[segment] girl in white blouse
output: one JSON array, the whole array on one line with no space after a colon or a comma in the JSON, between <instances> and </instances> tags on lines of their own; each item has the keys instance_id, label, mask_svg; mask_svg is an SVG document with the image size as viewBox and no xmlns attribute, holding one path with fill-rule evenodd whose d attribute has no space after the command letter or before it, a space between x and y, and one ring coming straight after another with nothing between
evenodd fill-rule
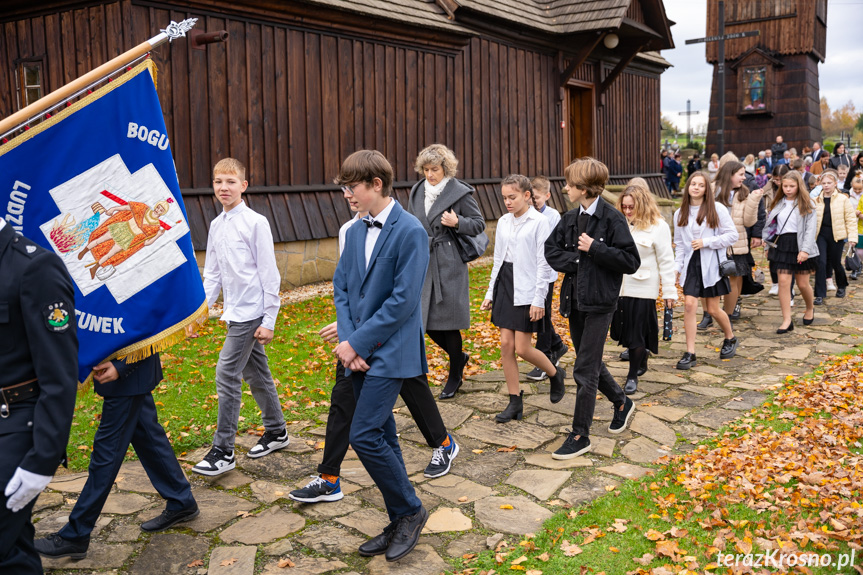
<instances>
[{"instance_id":1,"label":"girl in white blouse","mask_svg":"<svg viewBox=\"0 0 863 575\"><path fill-rule=\"evenodd\" d=\"M545 313L545 303L551 270L546 261L544 243L550 233L549 220L534 208L532 187L528 178L522 175L509 175L501 182L501 191L508 213L500 218L496 229L493 266L487 293L479 309L492 311L491 322L500 329L501 345L501 360L509 394L509 406L495 418L500 423L522 418L523 406L516 354L549 375L551 387L550 396L552 404L561 401L564 395L564 371L554 366L547 356L532 346L532 334L549 329L551 320Z\"/></svg>"},{"instance_id":2,"label":"girl in white blouse","mask_svg":"<svg viewBox=\"0 0 863 575\"><path fill-rule=\"evenodd\" d=\"M771 204L764 233L771 247L768 258L778 273L780 305L783 321L776 333L783 334L794 329L790 307L790 285L793 276L806 305L803 321L805 325L811 324L814 319L814 296L809 276L816 271L819 252L817 245L817 213L806 189L802 176L796 171L790 171L781 178L781 194L777 193Z\"/></svg>"},{"instance_id":3,"label":"girl in white blouse","mask_svg":"<svg viewBox=\"0 0 863 575\"><path fill-rule=\"evenodd\" d=\"M631 395L637 392L638 376L646 372L648 352L658 353L659 329L655 303L659 295L661 282L664 302L669 307L677 300L677 290L675 285L674 260L670 228L661 215L655 200L647 188L636 185L628 185L619 196L617 207L626 217L641 260L640 266L636 273L624 276L617 309L611 324L611 337L627 348L630 365L624 389L626 394Z\"/></svg>"},{"instance_id":4,"label":"girl in white blouse","mask_svg":"<svg viewBox=\"0 0 863 575\"><path fill-rule=\"evenodd\" d=\"M695 366L697 361L695 351L696 317L699 298L704 298L705 310L719 325L725 336L720 353L720 359L729 359L735 355L738 343L728 316L719 304L719 298L731 292L729 279L720 274L720 262L726 260L726 249L738 241L738 231L726 207L715 202L707 177L704 173L695 173L688 179L683 194L681 206L674 214L675 265L685 298L684 325L687 351L677 365L677 369L685 370Z\"/></svg>"}]
</instances>

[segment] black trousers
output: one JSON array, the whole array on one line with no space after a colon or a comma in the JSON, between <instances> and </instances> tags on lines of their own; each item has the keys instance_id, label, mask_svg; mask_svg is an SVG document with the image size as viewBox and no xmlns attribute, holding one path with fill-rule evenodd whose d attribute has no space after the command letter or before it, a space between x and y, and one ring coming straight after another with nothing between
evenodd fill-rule
<instances>
[{"instance_id":1,"label":"black trousers","mask_svg":"<svg viewBox=\"0 0 863 575\"><path fill-rule=\"evenodd\" d=\"M6 486L14 474L19 464L33 445L32 433L9 433L0 436L0 451L3 463L0 467L0 573L20 575L42 575L43 571L40 557L33 546L35 530L31 521L31 514L36 498L15 514L5 506L8 499L4 494Z\"/></svg>"},{"instance_id":2,"label":"black trousers","mask_svg":"<svg viewBox=\"0 0 863 575\"><path fill-rule=\"evenodd\" d=\"M587 313L573 310L569 319L570 334L577 353L572 375L577 385L577 392L572 429L574 433L583 437L589 436L595 408L597 389L617 408L625 402L626 396L622 388L618 385L602 360L604 347L613 312L603 313Z\"/></svg>"},{"instance_id":3,"label":"black trousers","mask_svg":"<svg viewBox=\"0 0 863 575\"><path fill-rule=\"evenodd\" d=\"M561 349L564 344L562 340L555 330L553 323L549 320L550 329L541 332L537 334L536 348L550 358L552 350ZM551 318L554 289L555 284L551 281L545 302L545 313L546 317Z\"/></svg>"},{"instance_id":4,"label":"black trousers","mask_svg":"<svg viewBox=\"0 0 863 575\"><path fill-rule=\"evenodd\" d=\"M348 449L351 425L356 407L352 377L346 377L344 366L338 361L336 368L336 381L331 394L331 402L327 422L323 458L317 469L318 473L336 476L340 474L340 468ZM439 447L447 437L448 433L428 384L427 375L404 379L400 394L428 445L433 448Z\"/></svg>"},{"instance_id":5,"label":"black trousers","mask_svg":"<svg viewBox=\"0 0 863 575\"><path fill-rule=\"evenodd\" d=\"M831 237L821 234L817 237L817 245L819 250L818 261L815 280L815 289L814 293L815 297L826 297L826 279L835 273L836 285L838 289L844 289L849 285L842 260L845 241L834 241L830 232Z\"/></svg>"},{"instance_id":6,"label":"black trousers","mask_svg":"<svg viewBox=\"0 0 863 575\"><path fill-rule=\"evenodd\" d=\"M163 428L158 421L158 416L152 393L123 397L104 397L101 421L96 433L89 468L89 476L66 525L59 532L63 538L71 540L87 540L99 516L119 471L129 445L132 445L153 486L167 502L167 510L182 510L196 505L190 485L179 464Z\"/></svg>"}]
</instances>

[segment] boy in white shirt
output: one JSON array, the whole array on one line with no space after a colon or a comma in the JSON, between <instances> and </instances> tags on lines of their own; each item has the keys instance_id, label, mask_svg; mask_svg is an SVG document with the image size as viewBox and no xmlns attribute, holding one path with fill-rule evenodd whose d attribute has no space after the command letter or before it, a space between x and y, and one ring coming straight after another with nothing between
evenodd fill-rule
<instances>
[{"instance_id":1,"label":"boy in white shirt","mask_svg":"<svg viewBox=\"0 0 863 575\"><path fill-rule=\"evenodd\" d=\"M561 220L559 212L547 203L550 198L550 182L545 176L537 176L531 180L534 196L535 209L549 219L549 230L553 230ZM535 347L546 355L553 365L557 366L561 357L566 354L568 348L556 332L552 322L551 329L538 333ZM545 316L551 318L554 286L558 276L557 271L551 270L551 274L548 279L550 284L545 303ZM546 378L548 374L536 367L525 376L529 379L536 381L540 381Z\"/></svg>"},{"instance_id":2,"label":"boy in white shirt","mask_svg":"<svg viewBox=\"0 0 863 575\"><path fill-rule=\"evenodd\" d=\"M204 286L209 305L213 306L221 290L224 301L224 310L221 319L228 323L228 330L216 369L216 384L219 401L218 420L211 451L192 470L197 473L210 476L219 475L235 468L234 444L237 431L242 397L242 379L246 381L261 412L265 431L259 441L248 453L249 457L258 458L288 446L289 440L281 407L264 348L273 339L275 323L280 304L279 292L280 276L277 267L271 230L267 219L248 208L242 200L242 194L248 186L245 166L235 158L225 158L214 166L213 191L225 210L210 223L204 275Z\"/></svg>"}]
</instances>

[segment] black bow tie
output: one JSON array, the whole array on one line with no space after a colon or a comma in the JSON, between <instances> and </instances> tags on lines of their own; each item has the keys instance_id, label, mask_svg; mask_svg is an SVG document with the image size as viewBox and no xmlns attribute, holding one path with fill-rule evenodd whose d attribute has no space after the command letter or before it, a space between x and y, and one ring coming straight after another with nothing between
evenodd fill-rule
<instances>
[{"instance_id":1,"label":"black bow tie","mask_svg":"<svg viewBox=\"0 0 863 575\"><path fill-rule=\"evenodd\" d=\"M366 225L369 229L373 226L378 228L380 229L384 226L381 222L374 219L370 217L367 217L362 219L362 220Z\"/></svg>"}]
</instances>

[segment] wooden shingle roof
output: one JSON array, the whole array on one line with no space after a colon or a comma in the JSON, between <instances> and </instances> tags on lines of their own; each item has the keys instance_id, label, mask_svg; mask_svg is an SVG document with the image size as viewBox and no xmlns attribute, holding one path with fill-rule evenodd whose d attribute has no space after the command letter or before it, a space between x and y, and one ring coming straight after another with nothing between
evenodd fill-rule
<instances>
[{"instance_id":1,"label":"wooden shingle roof","mask_svg":"<svg viewBox=\"0 0 863 575\"><path fill-rule=\"evenodd\" d=\"M556 34L569 34L601 29L618 29L632 0L454 0L461 7L516 24Z\"/></svg>"},{"instance_id":2,"label":"wooden shingle roof","mask_svg":"<svg viewBox=\"0 0 863 575\"><path fill-rule=\"evenodd\" d=\"M603 29L615 29L621 25L632 0L443 0L439 2L435 0L304 0L305 2L371 16L432 28L463 32L469 31L459 23L458 12L467 11L553 34L571 34ZM442 6L442 2L457 9L455 19L449 19Z\"/></svg>"}]
</instances>

